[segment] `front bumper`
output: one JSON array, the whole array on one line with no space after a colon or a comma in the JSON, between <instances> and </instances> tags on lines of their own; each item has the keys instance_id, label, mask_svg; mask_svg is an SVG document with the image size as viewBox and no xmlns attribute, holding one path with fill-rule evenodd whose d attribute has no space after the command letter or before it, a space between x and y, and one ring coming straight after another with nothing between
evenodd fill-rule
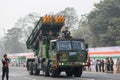
<instances>
[{"instance_id":1,"label":"front bumper","mask_svg":"<svg viewBox=\"0 0 120 80\"><path fill-rule=\"evenodd\" d=\"M88 62L58 62L58 67L82 67L80 66L84 67L82 66L88 66Z\"/></svg>"}]
</instances>

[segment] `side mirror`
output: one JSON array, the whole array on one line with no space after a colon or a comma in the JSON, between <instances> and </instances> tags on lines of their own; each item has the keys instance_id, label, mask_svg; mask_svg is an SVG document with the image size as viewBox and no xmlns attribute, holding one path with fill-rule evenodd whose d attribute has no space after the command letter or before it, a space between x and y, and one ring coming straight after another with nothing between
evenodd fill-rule
<instances>
[{"instance_id":1,"label":"side mirror","mask_svg":"<svg viewBox=\"0 0 120 80\"><path fill-rule=\"evenodd\" d=\"M85 48L88 49L88 44L85 44Z\"/></svg>"}]
</instances>

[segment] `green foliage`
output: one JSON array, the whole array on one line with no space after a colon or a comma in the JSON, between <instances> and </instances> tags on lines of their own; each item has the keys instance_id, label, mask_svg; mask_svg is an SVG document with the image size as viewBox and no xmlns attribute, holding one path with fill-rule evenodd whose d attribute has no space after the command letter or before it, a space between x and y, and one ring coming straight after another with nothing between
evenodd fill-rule
<instances>
[{"instance_id":1,"label":"green foliage","mask_svg":"<svg viewBox=\"0 0 120 80\"><path fill-rule=\"evenodd\" d=\"M23 18L17 19L19 20L15 23L15 27L14 27L11 29L9 29L5 37L5 48L7 53L18 53L29 52L29 50L27 50L26 45L25 43L27 38L28 38L28 34L29 36L31 32L34 27L33 27L39 18L34 17L34 15L37 16L37 14L35 13L31 13L29 14Z\"/></svg>"},{"instance_id":2,"label":"green foliage","mask_svg":"<svg viewBox=\"0 0 120 80\"><path fill-rule=\"evenodd\" d=\"M94 38L92 42L93 43L95 44L93 46L97 47L98 46L113 46L120 45L115 42L118 42L120 39L117 37L120 36L119 31L120 31L119 27L120 28L119 20L120 18L120 9L119 5L120 1L118 0L104 0L106 1L101 1L100 3L95 5L95 7L96 9L89 14L87 18L88 18L88 23L93 36L94 36Z\"/></svg>"},{"instance_id":3,"label":"green foliage","mask_svg":"<svg viewBox=\"0 0 120 80\"><path fill-rule=\"evenodd\" d=\"M74 31L73 33L73 37L77 38L84 39L88 44L91 44L92 36L91 31L90 33L89 25L88 24L86 15L82 15L81 18L81 20L79 22L79 28ZM92 45L90 45L90 46L91 46Z\"/></svg>"},{"instance_id":4,"label":"green foliage","mask_svg":"<svg viewBox=\"0 0 120 80\"><path fill-rule=\"evenodd\" d=\"M78 31L77 32L76 36L80 36L82 39L83 37L85 38L84 39L88 41L89 38L89 40L88 44L89 43L91 47L96 47L111 46L116 46L120 45L120 0L102 0L104 1L99 1L101 2L94 5L95 6L94 10L89 13L88 15L81 19ZM87 33L88 34L90 35L88 37L84 37Z\"/></svg>"},{"instance_id":5,"label":"green foliage","mask_svg":"<svg viewBox=\"0 0 120 80\"><path fill-rule=\"evenodd\" d=\"M24 44L21 44L20 40L21 42L22 33L21 35L22 31L20 28L17 28L13 27L12 29L8 30L8 33L6 34L5 41L5 48L7 53L15 53L24 52L24 50L22 46Z\"/></svg>"},{"instance_id":6,"label":"green foliage","mask_svg":"<svg viewBox=\"0 0 120 80\"><path fill-rule=\"evenodd\" d=\"M75 9L73 8L68 7L66 8L62 11L56 14L64 15L65 17L65 26L69 27L69 28L73 29L76 24L77 20L78 22L78 17Z\"/></svg>"}]
</instances>

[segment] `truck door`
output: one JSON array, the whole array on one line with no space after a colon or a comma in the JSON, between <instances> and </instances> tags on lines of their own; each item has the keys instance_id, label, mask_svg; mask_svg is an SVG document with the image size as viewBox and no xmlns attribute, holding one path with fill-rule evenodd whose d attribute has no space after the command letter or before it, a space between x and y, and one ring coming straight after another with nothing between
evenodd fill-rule
<instances>
[{"instance_id":1,"label":"truck door","mask_svg":"<svg viewBox=\"0 0 120 80\"><path fill-rule=\"evenodd\" d=\"M56 42L50 42L50 47L49 56L51 60L54 60L55 58L55 56L57 52L57 46Z\"/></svg>"}]
</instances>

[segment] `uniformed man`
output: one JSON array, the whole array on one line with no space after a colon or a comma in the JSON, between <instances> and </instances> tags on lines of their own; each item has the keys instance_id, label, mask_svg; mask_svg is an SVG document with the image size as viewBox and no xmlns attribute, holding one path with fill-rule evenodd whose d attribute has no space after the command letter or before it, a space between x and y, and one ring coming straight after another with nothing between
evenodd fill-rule
<instances>
[{"instance_id":1,"label":"uniformed man","mask_svg":"<svg viewBox=\"0 0 120 80\"><path fill-rule=\"evenodd\" d=\"M2 62L3 65L2 70L2 80L4 80L5 74L6 76L6 80L10 79L9 78L9 74L8 76L9 72L9 58L8 60L6 53L3 57Z\"/></svg>"},{"instance_id":2,"label":"uniformed man","mask_svg":"<svg viewBox=\"0 0 120 80\"><path fill-rule=\"evenodd\" d=\"M105 60L104 65L105 63L105 68L104 72L106 72L106 73L110 70L108 69L109 67L109 58L108 56Z\"/></svg>"},{"instance_id":3,"label":"uniformed man","mask_svg":"<svg viewBox=\"0 0 120 80\"><path fill-rule=\"evenodd\" d=\"M109 59L110 64L109 68L111 69L109 70L113 72L113 68L114 62L111 56Z\"/></svg>"},{"instance_id":4,"label":"uniformed man","mask_svg":"<svg viewBox=\"0 0 120 80\"><path fill-rule=\"evenodd\" d=\"M70 31L68 31L68 27L64 27L66 28L61 32L63 33L63 37L69 39L70 37Z\"/></svg>"}]
</instances>

